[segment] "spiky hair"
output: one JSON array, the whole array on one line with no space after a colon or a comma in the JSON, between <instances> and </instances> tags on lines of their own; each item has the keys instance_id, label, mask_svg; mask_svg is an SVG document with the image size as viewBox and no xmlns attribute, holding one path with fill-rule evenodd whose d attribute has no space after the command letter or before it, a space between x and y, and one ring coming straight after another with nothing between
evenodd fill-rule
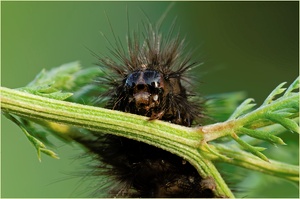
<instances>
[{"instance_id":1,"label":"spiky hair","mask_svg":"<svg viewBox=\"0 0 300 199\"><path fill-rule=\"evenodd\" d=\"M201 103L196 103L188 99L195 94L191 90L192 85L189 76L188 71L199 64L191 61L191 52L184 53L186 47L183 39L180 38L179 34L174 35L175 21L174 21L171 26L167 35L163 36L159 31L160 27L149 24L147 25L143 24L144 32L140 33L136 31L127 36L127 48L124 47L119 39L113 34L115 41L115 46L110 43L110 47L109 50L112 56L111 57L105 56L99 57L100 65L101 66L111 71L105 77L100 80L101 85L105 85L109 87L108 91L105 95L110 98L107 108L115 109L125 111L117 104L125 95L123 91L125 80L131 72L149 69L158 71L162 74L164 78L172 83L176 78L180 83L180 92L169 94L167 99L164 99L161 109L173 109L180 114L184 113L186 114L177 117L186 117L186 121L183 122L182 125L190 126L193 120L197 120L203 116L202 111Z\"/></svg>"}]
</instances>

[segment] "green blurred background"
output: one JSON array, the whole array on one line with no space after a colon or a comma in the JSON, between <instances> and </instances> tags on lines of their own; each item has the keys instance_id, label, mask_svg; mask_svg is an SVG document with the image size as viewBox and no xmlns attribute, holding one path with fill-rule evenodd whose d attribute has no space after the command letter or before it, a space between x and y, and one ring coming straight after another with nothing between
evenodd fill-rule
<instances>
[{"instance_id":1,"label":"green blurred background","mask_svg":"<svg viewBox=\"0 0 300 199\"><path fill-rule=\"evenodd\" d=\"M245 91L260 104L269 92L280 83L286 81L290 83L298 76L299 50L299 7L298 2L176 2L164 21L162 31L166 31L173 19L177 16L177 23L181 33L185 38L191 48L195 49L194 58L205 64L195 70L202 84L196 89L204 95L234 91ZM136 23L146 19L141 9L145 12L152 22L157 21L171 2L1 2L1 31L2 49L1 72L2 86L13 88L22 87L32 80L43 68L49 69L62 64L78 60L85 66L91 66L98 61L87 49L88 48L98 53L107 53L108 44L99 32L101 31L112 41L111 32L105 15L106 11L115 32L124 42L127 31L126 7L128 7L131 28L137 28ZM81 151L78 147L67 145L50 137L58 146L56 151L61 159L57 160L42 156L42 163L38 162L34 149L18 127L6 119L1 118L1 163L2 197L82 197L87 196L90 190L85 188L87 183L82 184L82 179L74 172L82 170L82 162L76 158ZM271 176L261 175L241 169L220 165L225 171L225 175L240 176L239 183L235 186L244 190L236 195L242 197L299 197L298 185ZM294 164L299 164L299 140L297 135L287 132L283 137L288 146L280 147L268 146L267 155L274 159L282 160Z\"/></svg>"}]
</instances>

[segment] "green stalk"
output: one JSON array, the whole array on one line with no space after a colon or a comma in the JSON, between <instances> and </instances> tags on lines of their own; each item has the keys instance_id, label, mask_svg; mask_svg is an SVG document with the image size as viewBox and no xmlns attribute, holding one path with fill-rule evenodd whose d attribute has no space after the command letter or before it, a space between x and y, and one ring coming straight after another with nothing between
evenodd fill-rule
<instances>
[{"instance_id":1,"label":"green stalk","mask_svg":"<svg viewBox=\"0 0 300 199\"><path fill-rule=\"evenodd\" d=\"M264 127L269 125L273 123L271 122L266 120L262 120L262 118L267 118L270 114L269 112L280 109L286 107L293 107L295 103L299 103L299 95L291 95L293 96L286 97L275 102L269 105L266 105L255 110L247 114L246 114L239 118L226 121L227 122L218 123L210 125L198 127L198 129L199 133L203 133L205 142L208 142L216 139L222 137L229 135L233 132L237 132L239 128L240 128L246 124L248 128L253 128L251 129ZM295 117L299 117L296 114Z\"/></svg>"},{"instance_id":2,"label":"green stalk","mask_svg":"<svg viewBox=\"0 0 300 199\"><path fill-rule=\"evenodd\" d=\"M297 166L284 163L273 160L271 160L268 162L264 161L259 158L254 156L235 147L231 147L219 144L215 144L214 146L216 150L227 156L233 158L222 159L222 161L228 163L239 166L249 169L257 171L289 180L298 183L299 181L299 167ZM216 160L220 160L217 156L213 159Z\"/></svg>"},{"instance_id":3,"label":"green stalk","mask_svg":"<svg viewBox=\"0 0 300 199\"><path fill-rule=\"evenodd\" d=\"M216 188L214 191L217 196L230 197L235 197L228 187L211 161L203 155L200 149L200 144L203 139L203 135L194 129L156 120L151 122L145 117L127 113L73 103L51 99L11 89L1 87L1 107L2 111L24 117L36 120L45 120L58 123L87 129L98 132L112 134L125 137L150 144L182 157L192 164L203 178L211 177L215 180Z\"/></svg>"}]
</instances>

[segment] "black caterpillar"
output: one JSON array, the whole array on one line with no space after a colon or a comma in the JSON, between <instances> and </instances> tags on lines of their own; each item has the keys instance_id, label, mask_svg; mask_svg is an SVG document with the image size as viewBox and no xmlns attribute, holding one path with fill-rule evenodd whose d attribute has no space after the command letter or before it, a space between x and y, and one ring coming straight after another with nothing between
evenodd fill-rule
<instances>
[{"instance_id":1,"label":"black caterpillar","mask_svg":"<svg viewBox=\"0 0 300 199\"><path fill-rule=\"evenodd\" d=\"M121 43L115 38L117 46L112 49L113 58L105 57L100 57L101 66L110 71L108 76L100 80L100 86L109 86L109 91L101 97L110 97L106 108L147 116L152 120L158 119L186 126L191 126L193 122L201 120L203 112L201 106L190 100L191 93L189 80L186 73L198 63L191 61L191 55L183 53L185 40L181 40L178 34L173 37L174 22L165 38L158 32L159 28L154 27L150 24L145 26L142 43L136 31L132 36L128 35L128 51L125 51ZM107 192L107 197L175 197L179 198L186 197L216 197L213 193L215 186L212 178L202 179L194 167L183 159L164 150L139 142L125 138L112 135L96 135L92 138L83 137L75 139L94 155L98 161L96 175L104 175L111 180L110 185L99 185L99 192Z\"/></svg>"}]
</instances>

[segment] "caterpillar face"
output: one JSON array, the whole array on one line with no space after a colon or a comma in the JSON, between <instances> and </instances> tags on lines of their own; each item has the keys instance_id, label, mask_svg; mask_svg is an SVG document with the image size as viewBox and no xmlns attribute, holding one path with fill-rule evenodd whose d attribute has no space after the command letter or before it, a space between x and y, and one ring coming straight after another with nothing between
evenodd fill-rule
<instances>
[{"instance_id":1,"label":"caterpillar face","mask_svg":"<svg viewBox=\"0 0 300 199\"><path fill-rule=\"evenodd\" d=\"M165 82L162 74L157 71L153 70L142 70L131 73L126 79L124 88L125 92L128 96L128 104L125 108L125 111L128 112L139 114L139 115L152 116L159 110L163 96L164 92L164 88Z\"/></svg>"},{"instance_id":2,"label":"caterpillar face","mask_svg":"<svg viewBox=\"0 0 300 199\"><path fill-rule=\"evenodd\" d=\"M140 69L142 70L135 71L129 74L124 80L124 89L116 100L113 109L122 110L122 111L147 116L151 119L160 119L168 121L179 124L183 124L189 126L192 120L190 115L186 114L187 110L179 109L178 106L172 106L170 103L174 105L177 103L176 98L181 98L183 104L188 102L183 101L187 99L185 97L186 95L185 90L182 86L179 77L169 77L165 75L157 70L149 69Z\"/></svg>"}]
</instances>

